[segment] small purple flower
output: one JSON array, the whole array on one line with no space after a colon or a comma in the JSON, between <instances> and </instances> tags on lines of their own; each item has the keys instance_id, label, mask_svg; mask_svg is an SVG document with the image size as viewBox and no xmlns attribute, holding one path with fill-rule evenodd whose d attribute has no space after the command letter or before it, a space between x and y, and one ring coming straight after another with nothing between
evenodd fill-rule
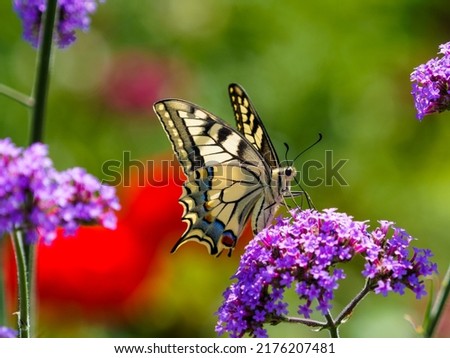
<instances>
[{"instance_id":1,"label":"small purple flower","mask_svg":"<svg viewBox=\"0 0 450 358\"><path fill-rule=\"evenodd\" d=\"M83 168L73 168L60 173L59 178L59 188L61 192L66 194L63 201L65 201L61 207L60 218L60 225L64 227L67 234L73 234L78 227L80 223L90 224L95 223L99 223L105 227L111 229L116 228L116 217L112 210L118 210L120 206L116 197L114 188L107 186L101 185L97 178L89 174Z\"/></svg>"},{"instance_id":2,"label":"small purple flower","mask_svg":"<svg viewBox=\"0 0 450 358\"><path fill-rule=\"evenodd\" d=\"M283 301L285 290L293 286L301 302L296 312L308 319L315 309L325 316L332 307L334 292L339 287L339 281L345 278L345 271L335 265L349 261L356 256L362 256L366 262L362 274L368 281L370 290L385 296L391 291L402 294L407 287L415 292L418 298L425 293L423 278L437 271L436 265L429 261L431 254L428 250L414 249L413 255L409 258L409 244L413 239L403 230L395 227L393 222L380 221L380 226L370 233L366 222L354 221L352 217L332 209L326 209L321 212L314 210L301 211L296 209L291 211L292 218L278 219L276 224L261 231L247 246L237 271L233 277L237 280L224 292L224 301L216 314L218 318L216 332L220 335L227 333L232 337L241 337L245 334L256 337L267 337L267 332L262 325L281 319L288 311L288 305Z\"/></svg>"},{"instance_id":3,"label":"small purple flower","mask_svg":"<svg viewBox=\"0 0 450 358\"><path fill-rule=\"evenodd\" d=\"M17 338L18 336L18 332L15 330L11 328L4 326L0 326L0 338Z\"/></svg>"},{"instance_id":4,"label":"small purple flower","mask_svg":"<svg viewBox=\"0 0 450 358\"><path fill-rule=\"evenodd\" d=\"M74 168L60 173L54 169L52 161L48 157L47 148L44 144L37 143L25 149L16 147L9 139L2 139L0 145L0 235L10 233L14 230L21 229L25 232L27 241L34 242L41 236L46 242L50 242L55 238L57 227L63 227L66 234L73 234L81 224L100 224L111 229L115 228L116 220L114 212L120 208L114 188L101 185L97 179L80 168Z\"/></svg>"},{"instance_id":5,"label":"small purple flower","mask_svg":"<svg viewBox=\"0 0 450 358\"><path fill-rule=\"evenodd\" d=\"M405 286L415 292L418 299L426 293L423 281L420 277L425 277L437 272L437 265L429 260L432 255L431 250L412 248L414 254L410 255L410 244L413 238L402 229L395 227L393 222L379 222L383 225L387 225L383 231L383 237L379 237L380 230L377 228L372 233L372 237L376 237L379 244L378 255L366 255L365 251L362 254L366 261L365 268L362 272L363 276L370 279L374 283L375 293L385 296L391 291L403 294Z\"/></svg>"},{"instance_id":6,"label":"small purple flower","mask_svg":"<svg viewBox=\"0 0 450 358\"><path fill-rule=\"evenodd\" d=\"M387 280L379 280L377 283L377 287L375 287L374 292L377 294L382 294L383 296L387 296L388 292L392 290L392 288L390 284L390 280L389 279Z\"/></svg>"},{"instance_id":7,"label":"small purple flower","mask_svg":"<svg viewBox=\"0 0 450 358\"><path fill-rule=\"evenodd\" d=\"M88 31L90 24L90 15L95 12L97 6L97 2L103 2L106 0L58 0L58 6L56 22L56 40L59 47L62 48L69 46L76 40L75 33L76 30ZM33 47L37 48L39 44L39 39L43 16L46 10L46 0L14 0L13 5L14 9L22 20L24 29L23 34L25 40L30 43Z\"/></svg>"},{"instance_id":8,"label":"small purple flower","mask_svg":"<svg viewBox=\"0 0 450 358\"><path fill-rule=\"evenodd\" d=\"M425 115L442 112L450 109L450 42L439 46L442 57L429 60L426 64L423 64L415 68L410 77L412 83L412 94L414 98L418 119L422 120Z\"/></svg>"}]
</instances>

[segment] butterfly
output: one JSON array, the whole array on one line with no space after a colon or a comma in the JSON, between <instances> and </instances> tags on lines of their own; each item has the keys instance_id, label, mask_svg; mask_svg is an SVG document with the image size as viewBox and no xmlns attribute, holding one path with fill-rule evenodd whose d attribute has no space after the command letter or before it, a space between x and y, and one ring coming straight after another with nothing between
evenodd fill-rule
<instances>
[{"instance_id":1,"label":"butterfly","mask_svg":"<svg viewBox=\"0 0 450 358\"><path fill-rule=\"evenodd\" d=\"M244 89L239 84L229 84L228 91L237 124L237 130L213 114L192 103L178 99L166 99L156 102L153 107L169 139L187 178L183 186L183 191L179 201L184 209L182 219L189 226L170 252L175 252L180 246L190 241L195 241L206 245L210 254L219 256L225 248L230 256L250 216L253 231L255 235L271 223L278 208L286 197L291 195L290 184L297 172L293 166L281 167L279 159L273 145L261 120Z\"/></svg>"}]
</instances>

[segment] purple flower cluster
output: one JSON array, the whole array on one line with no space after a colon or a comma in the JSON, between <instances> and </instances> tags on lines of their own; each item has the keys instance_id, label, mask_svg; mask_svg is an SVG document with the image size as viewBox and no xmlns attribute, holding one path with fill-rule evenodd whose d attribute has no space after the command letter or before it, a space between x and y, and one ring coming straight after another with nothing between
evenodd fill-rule
<instances>
[{"instance_id":1,"label":"purple flower cluster","mask_svg":"<svg viewBox=\"0 0 450 358\"><path fill-rule=\"evenodd\" d=\"M15 330L11 328L4 326L0 326L0 338L17 338L18 336L18 332Z\"/></svg>"},{"instance_id":2,"label":"purple flower cluster","mask_svg":"<svg viewBox=\"0 0 450 358\"><path fill-rule=\"evenodd\" d=\"M97 2L104 2L104 0L58 0L58 8L56 22L56 40L59 47L63 48L68 46L76 40L75 31L80 30L85 31L89 30L90 22L90 15L97 9ZM39 35L42 23L43 15L46 10L46 0L14 0L13 5L14 9L22 20L24 29L23 33L24 39L30 43L33 47L37 48L39 43Z\"/></svg>"},{"instance_id":3,"label":"purple flower cluster","mask_svg":"<svg viewBox=\"0 0 450 358\"><path fill-rule=\"evenodd\" d=\"M111 229L115 228L116 222L114 211L120 208L114 188L101 185L97 179L80 168L74 168L60 173L54 169L52 162L48 157L47 148L44 144L37 143L25 149L16 147L9 139L2 139L0 143L0 236L18 229L24 230L28 242L35 242L40 235L48 243L55 237L57 227L63 227L66 234L73 234L80 224L100 224Z\"/></svg>"},{"instance_id":4,"label":"purple flower cluster","mask_svg":"<svg viewBox=\"0 0 450 358\"><path fill-rule=\"evenodd\" d=\"M426 115L442 112L450 109L450 42L438 46L440 49L439 53L443 54L443 57L431 59L426 63L415 68L410 77L412 83L412 95L413 95L417 112L417 117L420 121Z\"/></svg>"},{"instance_id":5,"label":"purple flower cluster","mask_svg":"<svg viewBox=\"0 0 450 358\"><path fill-rule=\"evenodd\" d=\"M291 210L292 218L280 218L276 224L261 231L247 246L237 271L233 278L238 279L224 293L224 301L217 313L218 317L216 331L221 335L227 332L233 337L241 337L246 333L256 337L267 337L267 332L263 327L263 323L272 322L288 313L288 305L283 300L285 290L293 286L301 302L298 308L298 313L308 319L312 312L313 302L317 304L316 309L325 315L331 310L335 291L338 287L338 281L344 278L346 273L335 264L349 261L358 254L367 261L362 275L369 280L371 290L386 295L389 290L402 294L405 288L410 288L419 297L425 294L422 278L436 272L436 265L428 261L431 252L414 248L414 254L410 258L408 246L412 238L404 230L394 227L392 222L380 221L380 227L369 233L367 223L355 221L345 213L339 213L334 209L327 209L321 212L313 210ZM392 236L388 235L388 231L393 231Z\"/></svg>"},{"instance_id":6,"label":"purple flower cluster","mask_svg":"<svg viewBox=\"0 0 450 358\"><path fill-rule=\"evenodd\" d=\"M363 276L370 279L373 285L374 292L386 296L389 290L403 295L405 288L408 288L416 294L416 298L419 299L426 294L425 287L421 278L437 273L437 265L428 260L433 256L430 250L417 248L413 247L413 253L410 258L410 244L413 239L409 234L402 229L394 226L392 222L386 221L380 221L380 227L376 228L371 234L371 239L362 253L366 261ZM387 234L391 228L393 232L391 237Z\"/></svg>"}]
</instances>

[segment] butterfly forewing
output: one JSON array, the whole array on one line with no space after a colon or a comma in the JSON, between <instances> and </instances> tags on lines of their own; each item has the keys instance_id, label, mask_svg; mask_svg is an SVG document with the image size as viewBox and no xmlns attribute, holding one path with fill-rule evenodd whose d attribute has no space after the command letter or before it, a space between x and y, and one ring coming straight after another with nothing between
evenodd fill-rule
<instances>
[{"instance_id":1,"label":"butterfly forewing","mask_svg":"<svg viewBox=\"0 0 450 358\"><path fill-rule=\"evenodd\" d=\"M271 168L275 168L279 167L279 160L273 145L263 124L255 108L243 88L237 84L230 84L228 88L230 100L232 105L235 117L237 128L258 151L262 155L266 162Z\"/></svg>"}]
</instances>

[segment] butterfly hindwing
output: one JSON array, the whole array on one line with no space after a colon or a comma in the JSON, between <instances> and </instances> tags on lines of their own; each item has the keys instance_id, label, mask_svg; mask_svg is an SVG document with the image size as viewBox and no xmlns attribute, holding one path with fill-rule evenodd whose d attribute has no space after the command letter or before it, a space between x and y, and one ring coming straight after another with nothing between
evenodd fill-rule
<instances>
[{"instance_id":1,"label":"butterfly hindwing","mask_svg":"<svg viewBox=\"0 0 450 358\"><path fill-rule=\"evenodd\" d=\"M233 249L256 203L262 195L262 188L253 173L231 163L232 164L210 166L199 169L192 173L185 184L180 201L184 208L183 220L188 223L188 228L185 233L175 246L174 250L184 243L193 240L205 244L211 254L218 254L224 249Z\"/></svg>"}]
</instances>

